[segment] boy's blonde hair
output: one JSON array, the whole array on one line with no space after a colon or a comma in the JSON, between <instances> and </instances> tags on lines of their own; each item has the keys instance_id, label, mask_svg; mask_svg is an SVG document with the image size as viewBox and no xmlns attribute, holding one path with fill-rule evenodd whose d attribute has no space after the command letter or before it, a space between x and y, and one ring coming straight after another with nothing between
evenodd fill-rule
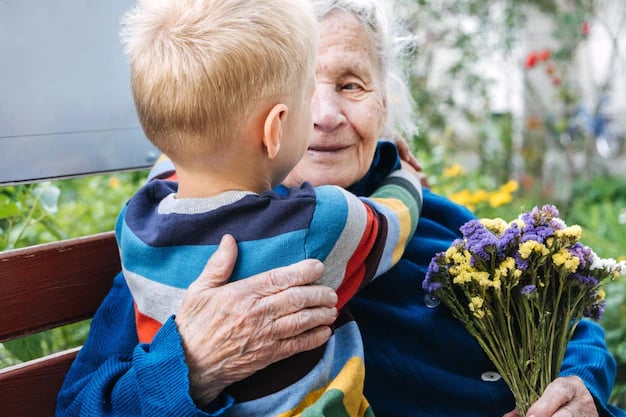
<instances>
[{"instance_id":1,"label":"boy's blonde hair","mask_svg":"<svg viewBox=\"0 0 626 417\"><path fill-rule=\"evenodd\" d=\"M268 99L283 100L300 95L305 85L305 77L313 67L318 43L317 21L307 0L139 0L137 5L123 17L121 38L130 61L132 90L139 119L146 135L155 145L175 162L188 162L202 157L202 152L211 152L228 144L239 136L249 117Z\"/></svg>"}]
</instances>

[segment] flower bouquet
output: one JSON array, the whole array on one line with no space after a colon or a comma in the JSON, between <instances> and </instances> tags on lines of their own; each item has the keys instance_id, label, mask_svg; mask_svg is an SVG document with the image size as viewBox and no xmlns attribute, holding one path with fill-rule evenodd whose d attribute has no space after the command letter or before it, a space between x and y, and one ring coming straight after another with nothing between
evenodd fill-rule
<instances>
[{"instance_id":1,"label":"flower bouquet","mask_svg":"<svg viewBox=\"0 0 626 417\"><path fill-rule=\"evenodd\" d=\"M555 206L546 205L523 214L517 219L509 223L501 219L472 220L461 227L463 238L455 241L447 251L439 253L432 259L423 284L424 290L440 298L476 339L512 391L520 415L524 416L529 407L539 398L548 384L558 376L568 342L582 316L599 319L605 307L605 294L601 287L602 283L626 272L626 262L600 258L589 248L578 242L582 232L580 226L567 226L560 218Z\"/></svg>"}]
</instances>

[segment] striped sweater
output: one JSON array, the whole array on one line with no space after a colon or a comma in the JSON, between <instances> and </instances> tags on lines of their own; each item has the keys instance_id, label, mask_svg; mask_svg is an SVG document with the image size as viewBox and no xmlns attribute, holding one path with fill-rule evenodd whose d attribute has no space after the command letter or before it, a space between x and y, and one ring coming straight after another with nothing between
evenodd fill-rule
<instances>
[{"instance_id":1,"label":"striped sweater","mask_svg":"<svg viewBox=\"0 0 626 417\"><path fill-rule=\"evenodd\" d=\"M299 354L272 365L230 388L227 392L234 397L236 403L225 412L224 416L292 416L304 414L331 415L339 411L348 416L373 415L363 395L364 371L361 335L345 304L362 287L397 263L416 228L421 205L421 189L416 179L409 173L399 170L392 173L369 198L358 198L338 187L326 186L315 188L306 183L281 195L271 191L260 194L233 190L207 199L174 199L177 183L157 180L148 183L129 202L120 215L116 229L125 278L134 298L138 338L148 344L164 322L177 311L187 288L198 276L224 234L232 234L238 242L239 258L230 280L238 280L272 268L288 265L305 258L317 258L325 264L325 272L319 282L336 289L340 313L329 341L320 348Z\"/></svg>"}]
</instances>

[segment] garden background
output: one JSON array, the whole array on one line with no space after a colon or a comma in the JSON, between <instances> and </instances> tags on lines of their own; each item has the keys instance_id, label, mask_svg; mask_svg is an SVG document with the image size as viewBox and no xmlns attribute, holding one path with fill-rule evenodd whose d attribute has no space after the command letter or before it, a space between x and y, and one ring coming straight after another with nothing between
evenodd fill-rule
<instances>
[{"instance_id":1,"label":"garden background","mask_svg":"<svg viewBox=\"0 0 626 417\"><path fill-rule=\"evenodd\" d=\"M523 0L514 1L460 0L423 1L403 0L401 14L415 41L412 49L407 52L406 68L410 75L420 133L409 141L423 165L432 189L472 208L479 217L500 217L509 220L538 204L555 203L567 223L583 226L583 243L593 248L600 256L626 259L626 157L624 145L626 126L626 3L612 0ZM145 170L46 183L0 187L0 251L113 229L120 207L145 180ZM601 322L606 331L607 344L618 361L618 376L611 401L626 409L626 282L621 278L607 287L607 307ZM88 331L88 322L0 344L0 366L5 366L82 343Z\"/></svg>"}]
</instances>

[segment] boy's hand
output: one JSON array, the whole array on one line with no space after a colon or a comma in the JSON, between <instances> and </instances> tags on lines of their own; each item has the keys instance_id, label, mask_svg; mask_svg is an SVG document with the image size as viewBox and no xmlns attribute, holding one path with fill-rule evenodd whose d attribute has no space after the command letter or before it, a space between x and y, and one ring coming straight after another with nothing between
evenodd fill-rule
<instances>
[{"instance_id":1,"label":"boy's hand","mask_svg":"<svg viewBox=\"0 0 626 417\"><path fill-rule=\"evenodd\" d=\"M422 167L416 158L411 152L410 148L407 141L402 137L397 135L392 139L398 150L399 157L400 157L403 169L407 169L409 171L414 173L424 187L429 187L426 175L422 171ZM406 168L408 164L411 169Z\"/></svg>"}]
</instances>

